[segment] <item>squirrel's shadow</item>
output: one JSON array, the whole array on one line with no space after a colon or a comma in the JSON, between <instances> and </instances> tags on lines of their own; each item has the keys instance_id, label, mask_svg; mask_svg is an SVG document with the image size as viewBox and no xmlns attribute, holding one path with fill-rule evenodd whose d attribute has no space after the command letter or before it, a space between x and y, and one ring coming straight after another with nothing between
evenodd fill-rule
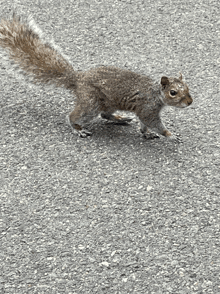
<instances>
[{"instance_id":1,"label":"squirrel's shadow","mask_svg":"<svg viewBox=\"0 0 220 294\"><path fill-rule=\"evenodd\" d=\"M23 129L27 130L34 127L38 127L52 130L52 128L63 132L72 133L72 129L66 120L67 113L63 114L63 109L59 109L61 108L55 104L41 103L40 102L40 106L37 100L36 103L27 102L23 104L15 105L12 112L9 115L10 121L15 123L18 131ZM112 135L115 133L115 135L120 133L119 129L126 127L132 127L131 122L115 122L108 120L103 119L99 117L95 118L87 128L96 136L102 135L101 129L104 133Z\"/></svg>"},{"instance_id":2,"label":"squirrel's shadow","mask_svg":"<svg viewBox=\"0 0 220 294\"><path fill-rule=\"evenodd\" d=\"M176 153L176 145L171 142L167 143L167 138L162 138L154 135L152 138L143 138L142 134L140 133L138 120L134 118L131 122L121 123L114 122L103 119L100 117L96 117L88 127L88 129L92 134L91 138L94 140L105 142L107 146L118 144L121 146L135 145L137 149L141 148L143 151L143 147L148 153L153 151L156 153L161 151L161 144L163 147L163 151L166 151L167 155ZM45 130L45 133L50 133L51 131L54 135L57 131L57 135L61 134L65 134L65 137L72 141L74 137L78 139L78 135L73 133L71 126L67 123L66 118L67 113L63 112L57 105L52 103L48 106L40 105L40 107L30 103L26 103L25 105L19 105L10 116L16 124L16 128L19 135L35 128L39 134L39 130ZM88 138L81 138L82 145L84 140L88 140Z\"/></svg>"}]
</instances>

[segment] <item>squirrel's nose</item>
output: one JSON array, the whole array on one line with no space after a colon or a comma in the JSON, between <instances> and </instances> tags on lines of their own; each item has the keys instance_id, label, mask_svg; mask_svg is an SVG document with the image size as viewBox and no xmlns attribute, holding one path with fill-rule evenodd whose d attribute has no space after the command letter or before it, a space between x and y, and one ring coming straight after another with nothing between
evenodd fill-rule
<instances>
[{"instance_id":1,"label":"squirrel's nose","mask_svg":"<svg viewBox=\"0 0 220 294\"><path fill-rule=\"evenodd\" d=\"M188 105L192 104L193 100L190 94L188 94L187 101Z\"/></svg>"}]
</instances>

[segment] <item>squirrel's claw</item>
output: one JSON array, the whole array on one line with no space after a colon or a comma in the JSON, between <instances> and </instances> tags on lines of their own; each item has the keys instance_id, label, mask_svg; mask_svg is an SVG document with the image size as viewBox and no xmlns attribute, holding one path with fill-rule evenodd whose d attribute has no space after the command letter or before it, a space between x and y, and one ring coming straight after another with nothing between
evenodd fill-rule
<instances>
[{"instance_id":1,"label":"squirrel's claw","mask_svg":"<svg viewBox=\"0 0 220 294\"><path fill-rule=\"evenodd\" d=\"M142 131L143 138L150 140L157 139L155 138L160 138L160 136L154 133L143 133Z\"/></svg>"},{"instance_id":2,"label":"squirrel's claw","mask_svg":"<svg viewBox=\"0 0 220 294\"><path fill-rule=\"evenodd\" d=\"M81 129L83 130L77 131L77 132L80 137L84 138L92 135L92 133L85 129Z\"/></svg>"}]
</instances>

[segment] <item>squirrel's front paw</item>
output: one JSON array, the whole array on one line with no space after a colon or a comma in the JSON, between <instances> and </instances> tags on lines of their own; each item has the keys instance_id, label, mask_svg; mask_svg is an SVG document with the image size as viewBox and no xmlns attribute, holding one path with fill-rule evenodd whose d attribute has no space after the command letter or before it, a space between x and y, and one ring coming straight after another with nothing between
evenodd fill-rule
<instances>
[{"instance_id":1,"label":"squirrel's front paw","mask_svg":"<svg viewBox=\"0 0 220 294\"><path fill-rule=\"evenodd\" d=\"M158 138L160 138L159 135L158 135L155 133L142 133L142 134L145 139L152 140Z\"/></svg>"}]
</instances>

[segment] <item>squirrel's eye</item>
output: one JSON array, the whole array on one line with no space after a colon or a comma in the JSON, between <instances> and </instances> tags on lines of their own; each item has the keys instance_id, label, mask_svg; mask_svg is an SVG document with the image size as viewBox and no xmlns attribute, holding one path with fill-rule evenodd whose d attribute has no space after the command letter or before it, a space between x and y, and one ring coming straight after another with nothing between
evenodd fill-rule
<instances>
[{"instance_id":1,"label":"squirrel's eye","mask_svg":"<svg viewBox=\"0 0 220 294\"><path fill-rule=\"evenodd\" d=\"M170 92L171 96L174 96L178 93L176 91L172 90Z\"/></svg>"}]
</instances>

